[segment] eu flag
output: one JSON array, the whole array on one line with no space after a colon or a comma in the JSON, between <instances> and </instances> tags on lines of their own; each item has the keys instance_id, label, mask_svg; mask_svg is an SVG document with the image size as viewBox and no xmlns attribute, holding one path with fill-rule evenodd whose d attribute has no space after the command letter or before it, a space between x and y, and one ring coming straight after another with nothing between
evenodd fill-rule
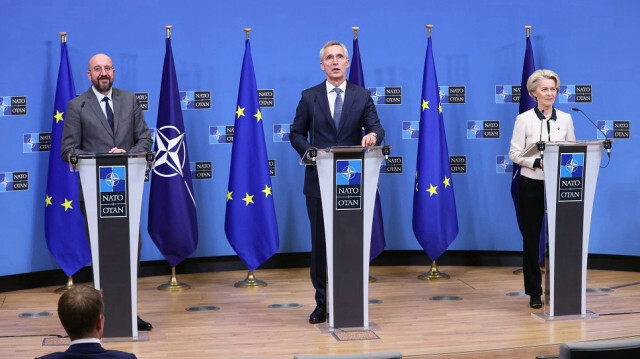
<instances>
[{"instance_id":1,"label":"eu flag","mask_svg":"<svg viewBox=\"0 0 640 359\"><path fill-rule=\"evenodd\" d=\"M449 163L449 157L439 95L439 91L432 51L432 42L429 36L424 69L419 136L413 206L413 231L418 241L432 260L439 258L458 234L458 225L456 208Z\"/></svg>"},{"instance_id":2,"label":"eu flag","mask_svg":"<svg viewBox=\"0 0 640 359\"><path fill-rule=\"evenodd\" d=\"M279 246L279 236L276 218L262 119L249 39L245 43L245 50L241 73L235 119L234 133L228 189L226 197L225 232L230 244L249 270L253 271L276 252Z\"/></svg>"},{"instance_id":3,"label":"eu flag","mask_svg":"<svg viewBox=\"0 0 640 359\"><path fill-rule=\"evenodd\" d=\"M189 256L196 249L198 242L198 232L196 208L191 177L190 166L178 87L171 46L171 39L167 38L159 101L155 146L156 159L151 180L149 207L148 231L152 239L169 264L174 267Z\"/></svg>"},{"instance_id":4,"label":"eu flag","mask_svg":"<svg viewBox=\"0 0 640 359\"><path fill-rule=\"evenodd\" d=\"M379 191L376 191L376 195L372 227L372 231L370 253L370 260L372 260L382 253L386 245L384 233L384 228L380 196ZM364 88L365 86L359 48L358 39L354 37L353 44L353 52L349 75L349 82L350 82Z\"/></svg>"},{"instance_id":5,"label":"eu flag","mask_svg":"<svg viewBox=\"0 0 640 359\"><path fill-rule=\"evenodd\" d=\"M67 276L71 276L88 263L91 259L89 244L86 236L85 221L80 209L80 205L78 197L79 187L79 180L77 172L70 172L68 164L61 160L61 141L67 104L76 94L68 57L67 42L61 42L61 57L56 90L52 127L45 204L45 235L48 248Z\"/></svg>"}]
</instances>

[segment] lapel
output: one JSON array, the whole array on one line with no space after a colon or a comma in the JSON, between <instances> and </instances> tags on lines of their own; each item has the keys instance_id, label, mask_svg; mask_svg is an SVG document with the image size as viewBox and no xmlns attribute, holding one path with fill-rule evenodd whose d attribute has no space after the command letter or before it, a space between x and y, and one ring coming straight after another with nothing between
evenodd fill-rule
<instances>
[{"instance_id":1,"label":"lapel","mask_svg":"<svg viewBox=\"0 0 640 359\"><path fill-rule=\"evenodd\" d=\"M112 90L113 108L112 108L114 116L114 139L115 137L115 133L117 133L118 126L119 122L119 115L121 112L122 102L120 98L120 92L117 88L112 88Z\"/></svg>"},{"instance_id":2,"label":"lapel","mask_svg":"<svg viewBox=\"0 0 640 359\"><path fill-rule=\"evenodd\" d=\"M317 103L318 109L321 113L316 115L316 121L319 119L324 119L328 122L330 127L337 131L335 127L335 124L331 115L331 113L328 99L328 95L326 89L326 80L319 85L317 87L318 105Z\"/></svg>"},{"instance_id":3,"label":"lapel","mask_svg":"<svg viewBox=\"0 0 640 359\"><path fill-rule=\"evenodd\" d=\"M110 127L107 119L101 108L101 107L95 94L91 88L85 93L88 100L86 100L89 107L93 112L95 118L97 118L104 128L106 132L110 134L113 138L113 132ZM114 111L114 128L115 126L115 120L116 116Z\"/></svg>"}]
</instances>

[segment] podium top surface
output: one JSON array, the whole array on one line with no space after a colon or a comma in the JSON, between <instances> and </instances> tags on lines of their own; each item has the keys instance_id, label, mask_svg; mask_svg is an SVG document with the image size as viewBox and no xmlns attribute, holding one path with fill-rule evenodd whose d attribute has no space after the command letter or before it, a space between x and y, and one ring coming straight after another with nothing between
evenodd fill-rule
<instances>
[{"instance_id":1,"label":"podium top surface","mask_svg":"<svg viewBox=\"0 0 640 359\"><path fill-rule=\"evenodd\" d=\"M365 152L368 152L377 150L381 150L386 146L371 146L363 147L359 145L357 146L335 146L323 149L319 149L319 151L339 153Z\"/></svg>"},{"instance_id":2,"label":"podium top surface","mask_svg":"<svg viewBox=\"0 0 640 359\"><path fill-rule=\"evenodd\" d=\"M135 153L131 153L127 152L128 153L98 153L78 154L77 157L79 159L84 159L105 158L145 158L148 152Z\"/></svg>"},{"instance_id":3,"label":"podium top surface","mask_svg":"<svg viewBox=\"0 0 640 359\"><path fill-rule=\"evenodd\" d=\"M554 141L544 142L546 147L557 147L564 146L568 147L577 146L585 146L596 145L604 146L605 140L586 140L582 141ZM537 147L537 143L530 143L524 150L521 156L524 157L539 157L539 151Z\"/></svg>"}]
</instances>

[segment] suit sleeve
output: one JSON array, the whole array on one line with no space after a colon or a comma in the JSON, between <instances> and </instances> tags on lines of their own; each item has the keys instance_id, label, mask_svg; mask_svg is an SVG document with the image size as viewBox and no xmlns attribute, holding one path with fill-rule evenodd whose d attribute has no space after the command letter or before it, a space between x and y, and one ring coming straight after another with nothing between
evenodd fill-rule
<instances>
[{"instance_id":1,"label":"suit sleeve","mask_svg":"<svg viewBox=\"0 0 640 359\"><path fill-rule=\"evenodd\" d=\"M521 166L533 169L535 161L538 157L523 157L522 155L527 144L526 141L527 136L526 129L527 128L526 124L527 118L522 115L518 115L515 122L509 149L509 157L512 162L520 165Z\"/></svg>"},{"instance_id":2,"label":"suit sleeve","mask_svg":"<svg viewBox=\"0 0 640 359\"><path fill-rule=\"evenodd\" d=\"M150 134L149 129L144 119L143 111L138 104L134 96L132 99L133 103L133 116L134 146L127 152L134 153L142 153L147 152L151 149L152 141Z\"/></svg>"},{"instance_id":3,"label":"suit sleeve","mask_svg":"<svg viewBox=\"0 0 640 359\"><path fill-rule=\"evenodd\" d=\"M80 118L80 112L83 106L78 104L78 102L71 100L67 106L67 112L64 121L63 132L61 142L61 156L63 161L68 162L68 154L85 154L89 152L80 149L82 146L82 126Z\"/></svg>"},{"instance_id":4,"label":"suit sleeve","mask_svg":"<svg viewBox=\"0 0 640 359\"><path fill-rule=\"evenodd\" d=\"M377 143L378 145L382 143L385 135L385 131L381 125L380 120L377 113L375 105L369 94L365 94L367 98L364 111L364 117L363 126L365 130L365 134L376 133Z\"/></svg>"},{"instance_id":5,"label":"suit sleeve","mask_svg":"<svg viewBox=\"0 0 640 359\"><path fill-rule=\"evenodd\" d=\"M303 93L296 110L294 121L290 129L289 139L291 144L301 157L302 157L309 147L311 146L308 140L308 134L310 130L311 115Z\"/></svg>"}]
</instances>

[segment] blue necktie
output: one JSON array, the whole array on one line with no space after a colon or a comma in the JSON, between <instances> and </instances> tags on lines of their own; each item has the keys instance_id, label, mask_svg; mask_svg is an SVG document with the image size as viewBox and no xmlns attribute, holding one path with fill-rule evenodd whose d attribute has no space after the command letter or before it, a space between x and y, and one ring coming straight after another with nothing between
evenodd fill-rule
<instances>
[{"instance_id":1,"label":"blue necktie","mask_svg":"<svg viewBox=\"0 0 640 359\"><path fill-rule=\"evenodd\" d=\"M108 122L113 132L114 128L114 116L111 108L109 104L109 99L108 97L104 97L102 101L106 102L105 103L105 106L107 117Z\"/></svg>"},{"instance_id":2,"label":"blue necktie","mask_svg":"<svg viewBox=\"0 0 640 359\"><path fill-rule=\"evenodd\" d=\"M338 131L342 111L343 103L341 96L341 89L336 87L334 90L336 92L336 96L334 108L334 121L336 129Z\"/></svg>"}]
</instances>

